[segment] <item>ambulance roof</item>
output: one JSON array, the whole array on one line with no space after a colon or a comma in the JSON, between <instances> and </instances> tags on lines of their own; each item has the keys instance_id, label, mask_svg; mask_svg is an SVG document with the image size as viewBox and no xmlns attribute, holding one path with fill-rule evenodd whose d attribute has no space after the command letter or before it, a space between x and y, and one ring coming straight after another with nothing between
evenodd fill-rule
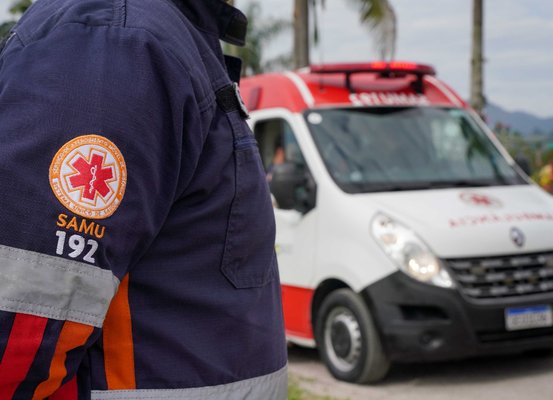
<instances>
[{"instance_id":1,"label":"ambulance roof","mask_svg":"<svg viewBox=\"0 0 553 400\"><path fill-rule=\"evenodd\" d=\"M408 62L385 62L380 61L371 63L315 65L295 72L273 73L244 78L241 84L241 90L246 104L251 111L270 108L286 108L294 112L301 112L309 108L326 107L375 106L422 106L467 107L466 103L446 84L435 77L435 71L432 66Z\"/></svg>"}]
</instances>

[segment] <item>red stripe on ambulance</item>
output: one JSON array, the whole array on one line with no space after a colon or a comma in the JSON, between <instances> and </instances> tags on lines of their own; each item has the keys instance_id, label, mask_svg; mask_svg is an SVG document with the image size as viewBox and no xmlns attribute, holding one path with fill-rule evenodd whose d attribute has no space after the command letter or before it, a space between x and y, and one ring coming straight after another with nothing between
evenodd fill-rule
<instances>
[{"instance_id":1,"label":"red stripe on ambulance","mask_svg":"<svg viewBox=\"0 0 553 400\"><path fill-rule=\"evenodd\" d=\"M313 289L304 288L282 285L283 308L286 325L286 331L287 335L310 339L314 338L310 316L311 314L311 306L314 293Z\"/></svg>"}]
</instances>

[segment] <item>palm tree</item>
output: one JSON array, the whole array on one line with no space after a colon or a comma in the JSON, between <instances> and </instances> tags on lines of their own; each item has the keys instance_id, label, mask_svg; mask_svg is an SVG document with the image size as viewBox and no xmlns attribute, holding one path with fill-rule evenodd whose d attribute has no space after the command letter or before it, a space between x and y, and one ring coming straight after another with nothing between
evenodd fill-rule
<instances>
[{"instance_id":1,"label":"palm tree","mask_svg":"<svg viewBox=\"0 0 553 400\"><path fill-rule=\"evenodd\" d=\"M388 0L350 0L351 3L359 8L361 22L369 28L375 35L373 38L377 46L379 52L382 59L391 59L395 56L396 28L396 16L393 8ZM325 0L295 0L294 13L294 63L296 68L303 67L309 65L309 51L310 45L309 30L309 11L313 11L315 25L314 30L316 43L318 28L316 24L316 7L320 5L324 7Z\"/></svg>"},{"instance_id":2,"label":"palm tree","mask_svg":"<svg viewBox=\"0 0 553 400\"><path fill-rule=\"evenodd\" d=\"M18 0L14 2L13 3L10 9L10 13L17 15L23 14L32 4L33 0Z\"/></svg>"},{"instance_id":3,"label":"palm tree","mask_svg":"<svg viewBox=\"0 0 553 400\"><path fill-rule=\"evenodd\" d=\"M471 80L471 89L470 102L475 111L482 115L485 105L485 98L483 92L483 65L484 61L483 52L483 0L473 0L473 17L472 40Z\"/></svg>"},{"instance_id":4,"label":"palm tree","mask_svg":"<svg viewBox=\"0 0 553 400\"><path fill-rule=\"evenodd\" d=\"M376 45L379 55L382 60L392 60L395 56L397 33L397 18L393 8L388 0L349 0L353 3L357 3L360 8L361 22L369 28L373 35L373 40Z\"/></svg>"},{"instance_id":5,"label":"palm tree","mask_svg":"<svg viewBox=\"0 0 553 400\"><path fill-rule=\"evenodd\" d=\"M243 48L230 45L225 45L225 52L238 57L242 59L242 75L249 75L258 74L270 69L280 66L289 67L290 61L290 57L284 56L279 56L269 60L263 61L263 50L271 40L286 30L290 28L290 22L282 19L275 19L261 20L261 8L259 3L253 1L245 11L248 21L246 44Z\"/></svg>"},{"instance_id":6,"label":"palm tree","mask_svg":"<svg viewBox=\"0 0 553 400\"><path fill-rule=\"evenodd\" d=\"M309 65L309 51L310 47L309 28L309 0L295 0L294 7L293 23L294 31L294 64L295 68L300 68ZM316 0L313 0L312 6L316 6Z\"/></svg>"}]
</instances>

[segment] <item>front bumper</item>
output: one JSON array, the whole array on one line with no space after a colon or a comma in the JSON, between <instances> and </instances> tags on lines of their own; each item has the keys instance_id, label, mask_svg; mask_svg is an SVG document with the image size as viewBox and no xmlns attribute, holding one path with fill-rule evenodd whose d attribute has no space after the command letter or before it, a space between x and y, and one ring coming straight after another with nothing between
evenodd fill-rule
<instances>
[{"instance_id":1,"label":"front bumper","mask_svg":"<svg viewBox=\"0 0 553 400\"><path fill-rule=\"evenodd\" d=\"M553 294L509 299L500 299L490 302L482 303L466 298L454 289L445 289L420 283L410 278L401 272L397 272L379 281L363 290L362 294L375 318L386 351L391 360L397 362L432 361L457 359L483 355L514 353L537 349L553 348L553 328L542 328L509 332L505 326L505 309L509 307L521 307L548 304L553 305Z\"/></svg>"}]
</instances>

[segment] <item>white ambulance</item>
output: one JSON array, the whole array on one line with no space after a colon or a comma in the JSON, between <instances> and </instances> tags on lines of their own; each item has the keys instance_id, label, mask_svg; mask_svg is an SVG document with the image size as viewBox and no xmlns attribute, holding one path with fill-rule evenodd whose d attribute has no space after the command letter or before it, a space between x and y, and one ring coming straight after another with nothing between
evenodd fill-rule
<instances>
[{"instance_id":1,"label":"white ambulance","mask_svg":"<svg viewBox=\"0 0 553 400\"><path fill-rule=\"evenodd\" d=\"M510 157L485 124L456 93L436 77L433 67L407 62L377 62L366 64L321 65L296 72L263 75L245 79L240 87L251 112L251 125L256 137L274 199L277 228L277 252L282 284L283 306L288 340L299 345L317 347L330 372L338 379L353 382L375 382L384 378L392 362L450 359L490 354L553 348L553 198L531 182Z\"/></svg>"}]
</instances>

